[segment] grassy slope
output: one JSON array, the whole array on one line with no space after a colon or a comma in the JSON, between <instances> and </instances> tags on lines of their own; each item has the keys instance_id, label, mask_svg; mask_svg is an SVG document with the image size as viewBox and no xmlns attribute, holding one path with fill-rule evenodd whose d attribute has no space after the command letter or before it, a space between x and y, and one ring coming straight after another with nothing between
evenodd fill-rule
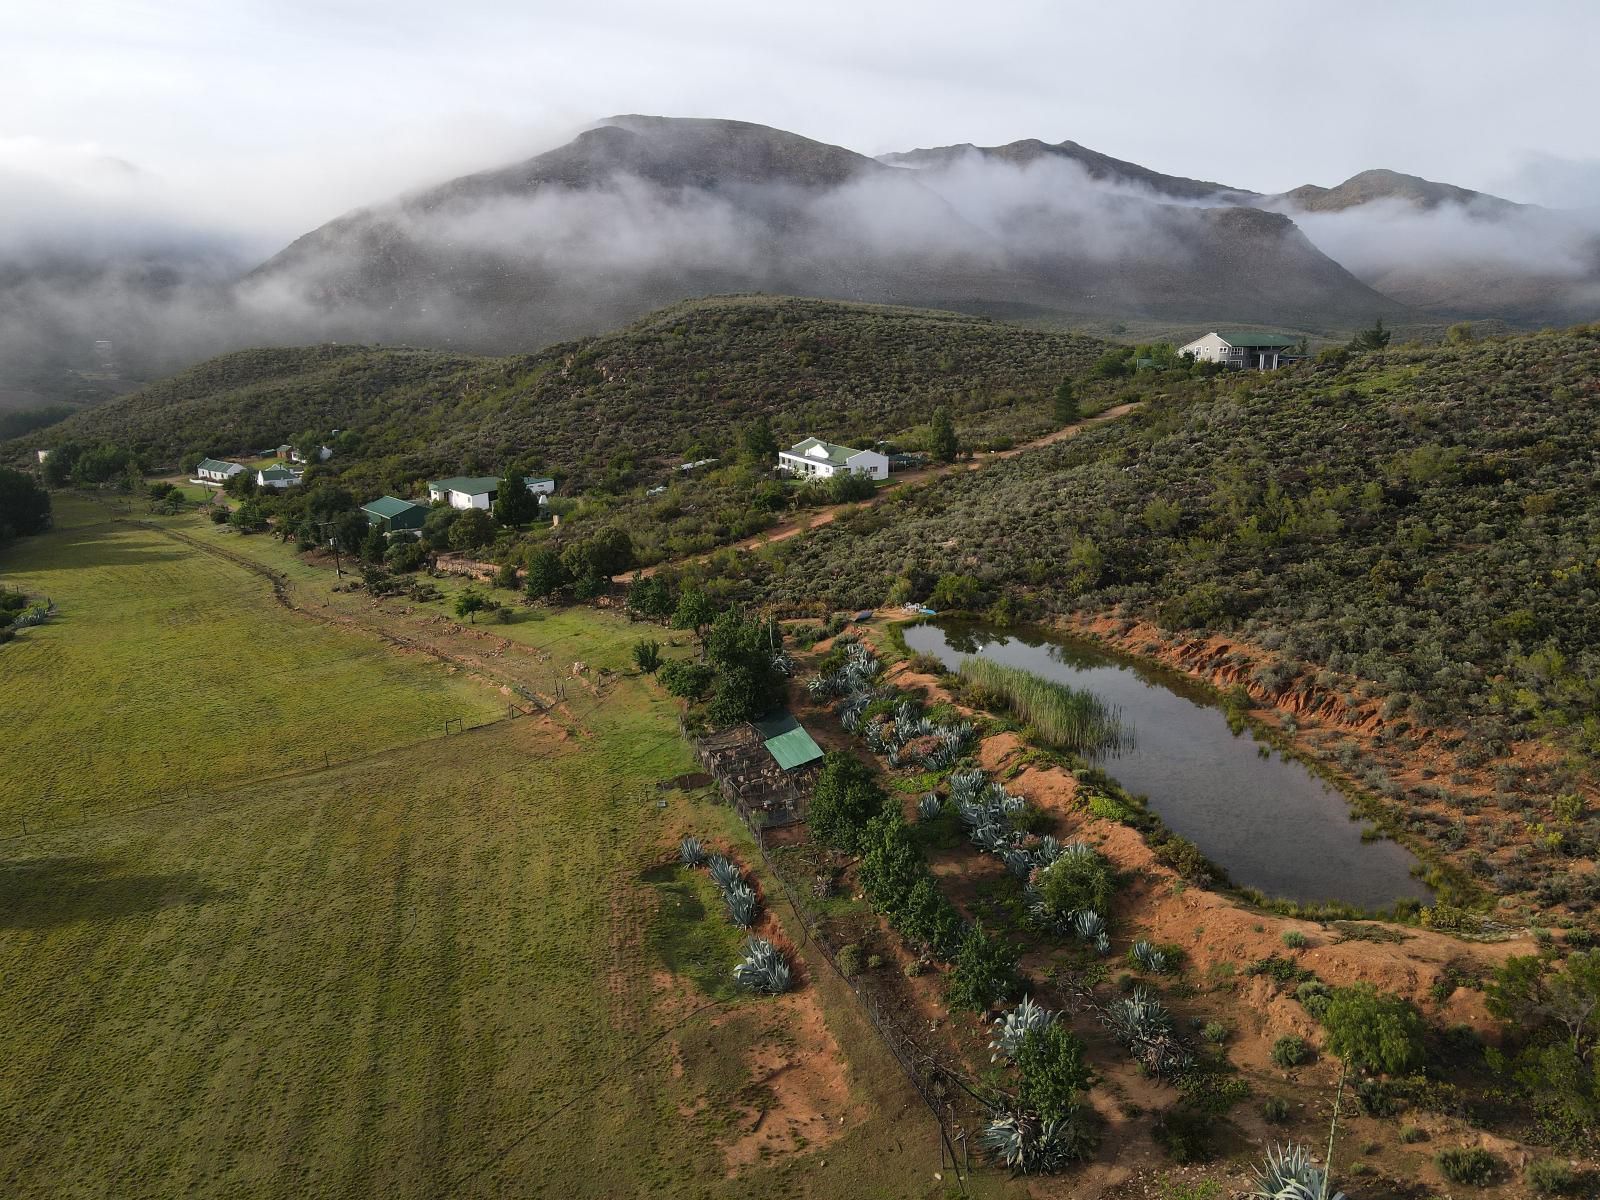
<instances>
[{"instance_id":1,"label":"grassy slope","mask_svg":"<svg viewBox=\"0 0 1600 1200\"><path fill-rule=\"evenodd\" d=\"M311 428L356 430L364 439L355 481L360 488L441 473L501 469L513 456L532 455L580 484L600 477L614 458L671 459L690 451L717 453L737 427L759 413L769 414L780 439L812 432L842 440L895 436L925 423L938 403L954 407L968 436L981 435L987 424L1048 427L1046 396L1063 373L1082 371L1104 346L1080 335L1032 330L946 313L772 297L733 297L689 302L662 311L619 331L526 356L482 360L430 351L339 347L243 351L218 358L29 438L41 444L70 437L110 440L147 447L154 461L173 462L185 451L243 454Z\"/></svg>"},{"instance_id":2,"label":"grassy slope","mask_svg":"<svg viewBox=\"0 0 1600 1200\"><path fill-rule=\"evenodd\" d=\"M661 915L665 892L650 871L682 827L732 840L736 827L725 810L677 794L659 811L655 781L689 768L668 701L631 677L586 722L592 737L567 741L528 719L397 747L268 789L245 783L184 802L0 843L0 976L7 980L7 1019L0 1028L0 1189L10 1196L834 1195L900 1196L926 1178L933 1147L888 1060L830 979L816 984L868 1117L829 1145L728 1178L713 1144L753 1085L738 1051L783 1036L783 1010L746 997L693 1018L667 1040L654 1040L699 1003L727 997L705 960L727 950L727 929L689 929ZM67 503L60 529L28 547L68 615L0 650L0 668L52 653L75 662L108 645L154 680L182 680L193 649L149 603L178 587L173 564L199 553L96 523ZM210 588L227 587L251 621L210 628L214 652L259 659L262 647L316 643L321 660L339 659L341 691L429 692L439 673L419 660L375 661L365 638L316 625L273 604L261 579L207 557L191 565ZM248 738L232 725L149 720L136 734L148 757L231 757ZM619 666L635 633L624 622L576 611L540 631L561 654ZM224 690L236 707L273 697L285 721L318 716L310 696L246 672ZM6 778L35 779L57 769L67 740L58 734L8 746ZM49 701L68 713L94 708L100 689L93 673L67 672ZM654 977L671 966L683 972L677 1004L659 1004ZM0 688L0 704L27 706L41 690ZM695 1047L675 1074L672 1038Z\"/></svg>"},{"instance_id":3,"label":"grassy slope","mask_svg":"<svg viewBox=\"0 0 1600 1200\"><path fill-rule=\"evenodd\" d=\"M58 495L53 535L16 542L5 557L7 583L50 596L63 611L48 627L20 638L0 656L0 717L10 729L8 752L31 769L0 773L0 833L13 833L23 819L36 829L138 806L160 796L191 792L300 767L310 760L343 760L438 733L447 717L478 724L505 712L488 694L437 669L397 661L375 641L357 642L309 623L284 621L264 581L143 528L110 524L106 508Z\"/></svg>"}]
</instances>

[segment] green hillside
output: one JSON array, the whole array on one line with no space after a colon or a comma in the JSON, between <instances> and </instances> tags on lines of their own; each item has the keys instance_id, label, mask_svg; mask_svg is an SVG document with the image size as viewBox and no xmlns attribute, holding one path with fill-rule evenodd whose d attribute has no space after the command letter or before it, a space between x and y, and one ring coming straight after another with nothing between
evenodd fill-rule
<instances>
[{"instance_id":1,"label":"green hillside","mask_svg":"<svg viewBox=\"0 0 1600 1200\"><path fill-rule=\"evenodd\" d=\"M30 447L76 438L140 446L152 462L173 463L188 453L244 454L309 431L352 430L360 439L333 464L355 488L394 487L423 476L498 471L514 459L531 458L583 488L622 463L667 465L720 451L738 426L764 413L780 437L814 433L845 441L894 437L926 423L936 405L950 405L972 438L1040 432L1049 427L1047 394L1062 374L1082 371L1105 346L1083 335L1029 330L972 317L917 310L757 296L695 301L672 307L614 333L519 357L481 358L414 349L330 346L242 351L210 360L172 378L30 436Z\"/></svg>"}]
</instances>

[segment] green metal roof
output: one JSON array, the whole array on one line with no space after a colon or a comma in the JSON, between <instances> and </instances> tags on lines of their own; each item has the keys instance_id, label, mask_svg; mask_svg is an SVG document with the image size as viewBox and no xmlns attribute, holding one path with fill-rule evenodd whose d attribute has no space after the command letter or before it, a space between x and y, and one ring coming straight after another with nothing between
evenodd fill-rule
<instances>
[{"instance_id":1,"label":"green metal roof","mask_svg":"<svg viewBox=\"0 0 1600 1200\"><path fill-rule=\"evenodd\" d=\"M263 479L267 480L282 479L298 479L302 477L300 473L281 466L271 466L259 472Z\"/></svg>"},{"instance_id":2,"label":"green metal roof","mask_svg":"<svg viewBox=\"0 0 1600 1200\"><path fill-rule=\"evenodd\" d=\"M1299 344L1300 338L1283 335L1248 332L1229 332L1217 331L1215 335L1232 346L1249 347L1291 347Z\"/></svg>"},{"instance_id":3,"label":"green metal roof","mask_svg":"<svg viewBox=\"0 0 1600 1200\"><path fill-rule=\"evenodd\" d=\"M221 460L216 460L208 457L202 459L197 465L196 470L222 471L232 469L243 470L244 468L239 464Z\"/></svg>"},{"instance_id":4,"label":"green metal roof","mask_svg":"<svg viewBox=\"0 0 1600 1200\"><path fill-rule=\"evenodd\" d=\"M765 747L780 767L786 771L823 758L823 752L794 716L786 712L751 722L763 738Z\"/></svg>"},{"instance_id":5,"label":"green metal roof","mask_svg":"<svg viewBox=\"0 0 1600 1200\"><path fill-rule=\"evenodd\" d=\"M470 495L484 494L497 491L501 480L497 477L453 477L445 479L428 482L429 490L441 490L459 492Z\"/></svg>"},{"instance_id":6,"label":"green metal roof","mask_svg":"<svg viewBox=\"0 0 1600 1200\"><path fill-rule=\"evenodd\" d=\"M790 454L806 458L811 461L826 462L837 467L845 467L849 458L861 452L860 451L828 442L814 437L809 437L794 445L789 451ZM825 450L825 457L816 455L812 451L818 448Z\"/></svg>"},{"instance_id":7,"label":"green metal roof","mask_svg":"<svg viewBox=\"0 0 1600 1200\"><path fill-rule=\"evenodd\" d=\"M362 511L373 517L384 520L392 520L396 517L417 510L425 514L429 511L426 507L407 500L386 495L362 506Z\"/></svg>"}]
</instances>

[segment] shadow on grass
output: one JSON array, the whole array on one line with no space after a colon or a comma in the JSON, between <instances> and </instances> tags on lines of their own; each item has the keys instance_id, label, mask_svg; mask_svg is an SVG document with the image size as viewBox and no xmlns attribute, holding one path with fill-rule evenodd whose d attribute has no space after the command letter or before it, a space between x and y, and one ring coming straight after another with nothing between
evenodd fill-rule
<instances>
[{"instance_id":1,"label":"shadow on grass","mask_svg":"<svg viewBox=\"0 0 1600 1200\"><path fill-rule=\"evenodd\" d=\"M126 871L118 862L75 856L63 856L13 862L0 862L0 928L44 929L85 921L112 920L179 906L202 904L225 895L191 872L161 874Z\"/></svg>"},{"instance_id":2,"label":"shadow on grass","mask_svg":"<svg viewBox=\"0 0 1600 1200\"><path fill-rule=\"evenodd\" d=\"M742 994L734 984L732 972L745 942L745 934L729 922L718 894L704 873L670 863L644 871L640 878L658 891L658 907L652 918L645 938L649 948L667 970L691 981L702 993L716 999L731 999Z\"/></svg>"}]
</instances>

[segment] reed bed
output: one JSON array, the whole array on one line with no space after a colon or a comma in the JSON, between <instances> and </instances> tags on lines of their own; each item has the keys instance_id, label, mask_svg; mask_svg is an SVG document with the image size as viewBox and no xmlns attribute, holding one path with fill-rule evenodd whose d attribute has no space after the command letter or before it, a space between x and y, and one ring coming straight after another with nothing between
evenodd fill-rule
<instances>
[{"instance_id":1,"label":"reed bed","mask_svg":"<svg viewBox=\"0 0 1600 1200\"><path fill-rule=\"evenodd\" d=\"M1038 739L1053 748L1087 756L1111 754L1132 748L1133 729L1122 720L1120 710L1092 693L1044 678L1024 669L975 656L964 659L958 671L970 699L984 707L1009 713L1030 726Z\"/></svg>"}]
</instances>

